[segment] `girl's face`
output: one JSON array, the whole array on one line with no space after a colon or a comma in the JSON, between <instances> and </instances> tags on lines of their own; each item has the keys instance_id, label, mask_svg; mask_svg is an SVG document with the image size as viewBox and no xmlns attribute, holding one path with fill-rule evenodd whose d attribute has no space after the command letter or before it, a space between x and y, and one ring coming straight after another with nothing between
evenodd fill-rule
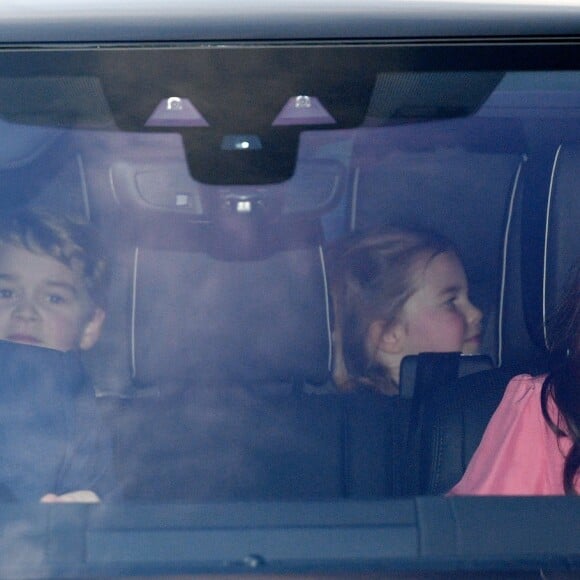
<instances>
[{"instance_id":1,"label":"girl's face","mask_svg":"<svg viewBox=\"0 0 580 580\"><path fill-rule=\"evenodd\" d=\"M404 304L400 318L401 346L402 356L424 352L461 352L465 354L474 354L478 352L481 344L481 325L482 313L469 301L467 278L461 262L454 253L446 252L436 256L428 262L425 268L417 270L418 279L417 290Z\"/></svg>"}]
</instances>

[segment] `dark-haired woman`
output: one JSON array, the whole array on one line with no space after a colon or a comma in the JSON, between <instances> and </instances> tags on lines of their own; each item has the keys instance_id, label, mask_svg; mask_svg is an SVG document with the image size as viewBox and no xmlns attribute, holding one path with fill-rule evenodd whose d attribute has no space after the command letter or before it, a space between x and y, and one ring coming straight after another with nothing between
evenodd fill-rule
<instances>
[{"instance_id":1,"label":"dark-haired woman","mask_svg":"<svg viewBox=\"0 0 580 580\"><path fill-rule=\"evenodd\" d=\"M547 376L533 377L529 375L516 376L508 385L503 399L489 423L481 442L460 482L450 491L450 495L578 495L580 491L580 259L572 269L569 285L560 304L550 322L550 371Z\"/></svg>"}]
</instances>

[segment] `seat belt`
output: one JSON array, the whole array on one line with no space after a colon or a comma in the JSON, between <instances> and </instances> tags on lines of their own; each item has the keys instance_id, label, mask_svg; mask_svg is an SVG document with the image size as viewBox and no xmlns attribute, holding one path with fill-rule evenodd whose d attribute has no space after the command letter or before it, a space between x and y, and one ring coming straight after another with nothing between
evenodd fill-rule
<instances>
[{"instance_id":1,"label":"seat belt","mask_svg":"<svg viewBox=\"0 0 580 580\"><path fill-rule=\"evenodd\" d=\"M424 488L422 484L429 471L428 467L420 464L421 451L423 444L425 414L427 413L433 399L442 388L457 379L459 372L460 352L451 353L423 353L409 357L405 357L401 365L401 396L407 399L411 398L411 404L409 424L406 446L407 469L402 472L404 495L416 495Z\"/></svg>"},{"instance_id":2,"label":"seat belt","mask_svg":"<svg viewBox=\"0 0 580 580\"><path fill-rule=\"evenodd\" d=\"M426 414L433 408L434 402L448 386L464 376L494 368L492 359L487 355L462 355L455 351L454 353L425 353L405 357L401 364L401 378L400 382L401 396L411 402L409 426L406 447L407 461L403 483L404 495L417 495L427 488L427 483L430 476L431 466L423 460L421 451L426 448L425 438L430 435L424 427Z\"/></svg>"}]
</instances>

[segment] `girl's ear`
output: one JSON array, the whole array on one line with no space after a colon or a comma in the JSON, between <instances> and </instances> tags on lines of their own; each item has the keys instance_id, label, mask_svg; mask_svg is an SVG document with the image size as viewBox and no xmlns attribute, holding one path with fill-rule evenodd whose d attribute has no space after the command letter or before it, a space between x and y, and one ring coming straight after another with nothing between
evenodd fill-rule
<instances>
[{"instance_id":1,"label":"girl's ear","mask_svg":"<svg viewBox=\"0 0 580 580\"><path fill-rule=\"evenodd\" d=\"M96 308L94 313L90 320L85 325L82 331L79 343L80 349L85 350L91 349L100 337L101 330L105 317L105 311L101 308Z\"/></svg>"},{"instance_id":2,"label":"girl's ear","mask_svg":"<svg viewBox=\"0 0 580 580\"><path fill-rule=\"evenodd\" d=\"M375 321L370 325L368 336L369 345L371 348L371 352L382 352L393 355L400 354L403 350L405 335L403 325L398 322L386 328L384 322L380 321Z\"/></svg>"}]
</instances>

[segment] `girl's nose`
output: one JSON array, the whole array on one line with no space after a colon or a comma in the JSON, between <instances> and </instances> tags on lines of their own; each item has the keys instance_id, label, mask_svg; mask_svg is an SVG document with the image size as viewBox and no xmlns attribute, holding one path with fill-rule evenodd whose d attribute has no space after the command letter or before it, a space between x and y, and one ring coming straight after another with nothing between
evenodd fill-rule
<instances>
[{"instance_id":1,"label":"girl's nose","mask_svg":"<svg viewBox=\"0 0 580 580\"><path fill-rule=\"evenodd\" d=\"M479 325L482 319L483 315L481 311L476 306L469 302L467 321L471 326Z\"/></svg>"}]
</instances>

